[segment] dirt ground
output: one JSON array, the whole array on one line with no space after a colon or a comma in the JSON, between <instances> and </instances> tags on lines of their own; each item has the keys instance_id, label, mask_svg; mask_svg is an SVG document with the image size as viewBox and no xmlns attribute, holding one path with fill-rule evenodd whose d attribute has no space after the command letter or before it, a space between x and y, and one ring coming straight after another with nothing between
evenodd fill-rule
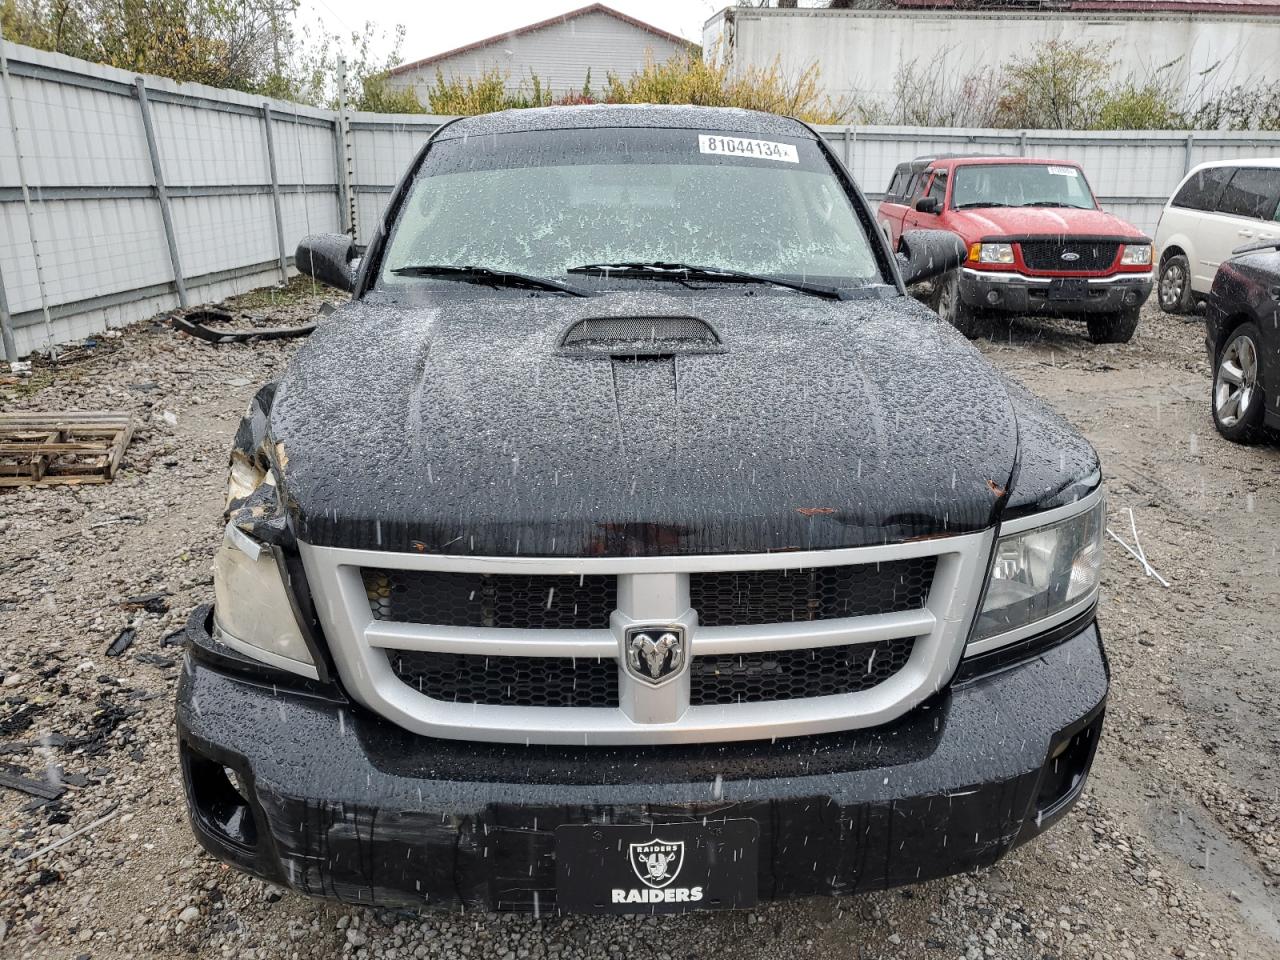
<instances>
[{"instance_id":1,"label":"dirt ground","mask_svg":"<svg viewBox=\"0 0 1280 960\"><path fill-rule=\"evenodd\" d=\"M0 956L7 958L224 957L708 958L1028 958L1280 958L1280 446L1236 447L1218 438L1210 419L1202 324L1168 318L1148 306L1137 337L1128 345L1095 347L1075 325L1015 323L981 346L986 354L1073 420L1099 449L1108 476L1110 528L1131 544L1130 508L1145 552L1167 589L1109 539L1100 616L1113 670L1113 690L1098 759L1084 801L1057 827L986 872L880 894L762 906L753 912L666 919L590 920L452 913L413 917L313 902L240 875L201 854L188 828L175 761L172 697L182 650L163 641L211 591L210 561L218 538L226 456L238 418L258 384L277 376L296 342L211 347L149 322L71 352L56 370L40 364L30 384L0 386L0 409L128 409L140 425L121 474L111 486L25 490L0 495L0 772L57 777L67 791L50 805L0 788ZM236 309L261 317L309 316L319 301L302 285L241 299ZM107 646L130 625L137 639L121 657L106 657ZM20 864L31 853L87 827L60 847ZM159 593L147 606L126 599Z\"/></svg>"}]
</instances>

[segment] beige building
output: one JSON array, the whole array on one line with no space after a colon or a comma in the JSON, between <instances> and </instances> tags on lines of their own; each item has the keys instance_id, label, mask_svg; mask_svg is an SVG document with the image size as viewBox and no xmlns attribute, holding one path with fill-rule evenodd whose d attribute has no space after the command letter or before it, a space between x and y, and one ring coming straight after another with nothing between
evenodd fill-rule
<instances>
[{"instance_id":1,"label":"beige building","mask_svg":"<svg viewBox=\"0 0 1280 960\"><path fill-rule=\"evenodd\" d=\"M421 102L427 103L427 92L440 73L447 80L477 80L496 69L505 77L508 91L529 90L534 76L557 96L580 91L589 76L594 89L601 89L609 72L626 78L641 69L650 57L659 63L696 46L689 41L597 3L555 17L391 69L388 82L394 89L413 89Z\"/></svg>"}]
</instances>

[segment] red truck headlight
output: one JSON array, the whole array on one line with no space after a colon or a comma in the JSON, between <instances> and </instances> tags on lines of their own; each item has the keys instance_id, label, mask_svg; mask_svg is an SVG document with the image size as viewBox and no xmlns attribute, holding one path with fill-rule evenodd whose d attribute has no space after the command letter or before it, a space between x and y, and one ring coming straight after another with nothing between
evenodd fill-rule
<instances>
[{"instance_id":1,"label":"red truck headlight","mask_svg":"<svg viewBox=\"0 0 1280 960\"><path fill-rule=\"evenodd\" d=\"M982 263L1005 264L1014 264L1013 245L1008 243L974 243L971 248L969 256L970 260Z\"/></svg>"},{"instance_id":2,"label":"red truck headlight","mask_svg":"<svg viewBox=\"0 0 1280 960\"><path fill-rule=\"evenodd\" d=\"M1152 248L1150 244L1126 244L1120 260L1121 265L1136 265L1147 266L1152 263Z\"/></svg>"}]
</instances>

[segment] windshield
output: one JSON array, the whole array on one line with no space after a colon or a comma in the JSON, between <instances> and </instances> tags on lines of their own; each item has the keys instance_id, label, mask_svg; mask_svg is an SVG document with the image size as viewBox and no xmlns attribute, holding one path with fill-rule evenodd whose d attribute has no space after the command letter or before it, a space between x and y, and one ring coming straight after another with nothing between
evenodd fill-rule
<instances>
[{"instance_id":1,"label":"windshield","mask_svg":"<svg viewBox=\"0 0 1280 960\"><path fill-rule=\"evenodd\" d=\"M1023 207L1028 206L1054 206L1096 210L1096 203L1082 172L1074 166L1046 164L983 164L979 165L958 165L955 170L952 203L955 209L985 206Z\"/></svg>"},{"instance_id":2,"label":"windshield","mask_svg":"<svg viewBox=\"0 0 1280 960\"><path fill-rule=\"evenodd\" d=\"M693 130L608 128L522 132L440 141L432 146L397 217L381 266L379 286L395 287L431 281L406 269L425 265L481 267L543 277L560 277L575 265L624 263L681 263L790 278L810 278L843 287L883 282L872 247L850 199L817 145L806 137L759 139Z\"/></svg>"}]
</instances>

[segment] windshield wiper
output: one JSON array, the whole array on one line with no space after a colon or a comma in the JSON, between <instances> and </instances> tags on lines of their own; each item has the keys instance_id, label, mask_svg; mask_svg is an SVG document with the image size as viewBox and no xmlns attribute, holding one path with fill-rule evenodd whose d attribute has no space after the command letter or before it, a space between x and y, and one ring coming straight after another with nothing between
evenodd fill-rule
<instances>
[{"instance_id":1,"label":"windshield wiper","mask_svg":"<svg viewBox=\"0 0 1280 960\"><path fill-rule=\"evenodd\" d=\"M1021 207L1048 207L1061 208L1084 209L1076 205L1053 201L1034 201L1020 204Z\"/></svg>"},{"instance_id":2,"label":"windshield wiper","mask_svg":"<svg viewBox=\"0 0 1280 960\"><path fill-rule=\"evenodd\" d=\"M578 297L587 297L593 294L576 287L546 278L509 271L479 266L423 265L409 265L393 269L392 273L398 276L434 278L497 286L521 287L562 293Z\"/></svg>"},{"instance_id":3,"label":"windshield wiper","mask_svg":"<svg viewBox=\"0 0 1280 960\"><path fill-rule=\"evenodd\" d=\"M954 209L965 209L987 207L1008 207L1011 205L1006 203L986 201L976 201L957 205Z\"/></svg>"},{"instance_id":4,"label":"windshield wiper","mask_svg":"<svg viewBox=\"0 0 1280 960\"><path fill-rule=\"evenodd\" d=\"M720 267L658 261L654 262L626 262L586 264L568 268L567 272L594 275L641 276L654 279L682 281L692 279L711 281L769 284L824 298L840 300L853 298L839 288Z\"/></svg>"}]
</instances>

